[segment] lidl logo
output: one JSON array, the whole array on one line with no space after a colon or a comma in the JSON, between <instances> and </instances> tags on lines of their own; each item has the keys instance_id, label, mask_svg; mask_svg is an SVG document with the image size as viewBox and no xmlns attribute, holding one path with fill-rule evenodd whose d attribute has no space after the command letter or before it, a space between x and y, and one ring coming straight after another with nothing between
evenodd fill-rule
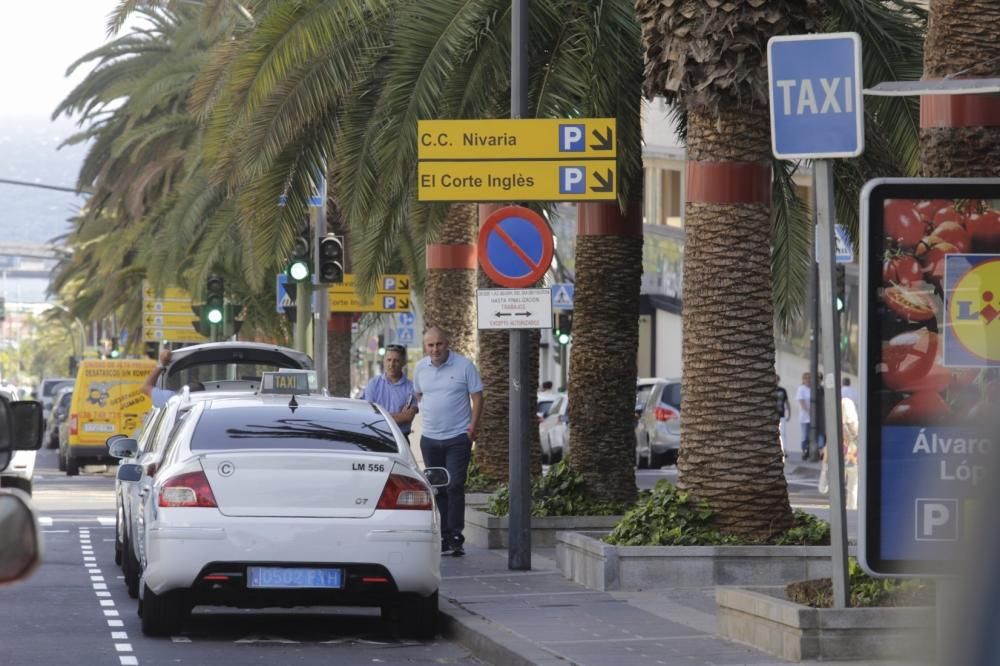
<instances>
[{"instance_id":1,"label":"lidl logo","mask_svg":"<svg viewBox=\"0 0 1000 666\"><path fill-rule=\"evenodd\" d=\"M944 365L974 367L1000 366L1000 308L1000 255L972 255L950 254L946 256L944 288L946 319L944 330Z\"/></svg>"}]
</instances>

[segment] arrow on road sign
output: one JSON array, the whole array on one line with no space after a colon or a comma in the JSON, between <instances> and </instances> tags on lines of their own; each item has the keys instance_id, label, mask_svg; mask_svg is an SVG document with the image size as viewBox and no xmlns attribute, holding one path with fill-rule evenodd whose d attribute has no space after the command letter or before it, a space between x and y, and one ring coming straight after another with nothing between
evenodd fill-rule
<instances>
[{"instance_id":1,"label":"arrow on road sign","mask_svg":"<svg viewBox=\"0 0 1000 666\"><path fill-rule=\"evenodd\" d=\"M519 312L514 314L514 316L523 316L528 317L532 315L532 313L527 311L523 311L525 312Z\"/></svg>"},{"instance_id":2,"label":"arrow on road sign","mask_svg":"<svg viewBox=\"0 0 1000 666\"><path fill-rule=\"evenodd\" d=\"M591 187L591 192L612 192L614 189L614 174L612 170L608 168L607 173L607 178L602 177L600 173L596 171L591 175L600 183L600 187Z\"/></svg>"},{"instance_id":3,"label":"arrow on road sign","mask_svg":"<svg viewBox=\"0 0 1000 666\"><path fill-rule=\"evenodd\" d=\"M606 127L606 134L602 136L598 129L592 130L592 136L597 140L597 144L591 144L590 149L597 151L606 151L612 149L613 137L613 133L611 127Z\"/></svg>"},{"instance_id":4,"label":"arrow on road sign","mask_svg":"<svg viewBox=\"0 0 1000 666\"><path fill-rule=\"evenodd\" d=\"M409 309L410 305L409 303L409 299L404 297L400 297L397 302L398 304L398 309Z\"/></svg>"},{"instance_id":5,"label":"arrow on road sign","mask_svg":"<svg viewBox=\"0 0 1000 666\"><path fill-rule=\"evenodd\" d=\"M499 311L495 313L495 316L500 317L505 317L512 316L512 313L508 313L500 312Z\"/></svg>"},{"instance_id":6,"label":"arrow on road sign","mask_svg":"<svg viewBox=\"0 0 1000 666\"><path fill-rule=\"evenodd\" d=\"M409 278L400 278L397 280L398 290L409 290Z\"/></svg>"}]
</instances>

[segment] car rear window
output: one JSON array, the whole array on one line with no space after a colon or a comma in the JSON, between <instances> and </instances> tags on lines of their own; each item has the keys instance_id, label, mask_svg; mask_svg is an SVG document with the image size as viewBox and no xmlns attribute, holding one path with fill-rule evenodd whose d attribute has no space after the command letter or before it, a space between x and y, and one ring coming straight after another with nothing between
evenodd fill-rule
<instances>
[{"instance_id":1,"label":"car rear window","mask_svg":"<svg viewBox=\"0 0 1000 666\"><path fill-rule=\"evenodd\" d=\"M377 411L337 409L333 407L272 405L229 406L223 408L205 408L192 435L191 450L272 449L279 448L386 452L395 453L399 450L390 426Z\"/></svg>"},{"instance_id":2,"label":"car rear window","mask_svg":"<svg viewBox=\"0 0 1000 666\"><path fill-rule=\"evenodd\" d=\"M661 404L667 405L679 410L681 405L681 384L679 383L671 383L664 387L660 400Z\"/></svg>"},{"instance_id":3,"label":"car rear window","mask_svg":"<svg viewBox=\"0 0 1000 666\"><path fill-rule=\"evenodd\" d=\"M637 386L636 401L636 410L643 410L650 394L656 384L648 384L646 385Z\"/></svg>"},{"instance_id":4,"label":"car rear window","mask_svg":"<svg viewBox=\"0 0 1000 666\"><path fill-rule=\"evenodd\" d=\"M45 381L42 385L42 395L45 397L51 397L57 389L67 386L71 386L74 382L73 380L60 380L58 381Z\"/></svg>"}]
</instances>

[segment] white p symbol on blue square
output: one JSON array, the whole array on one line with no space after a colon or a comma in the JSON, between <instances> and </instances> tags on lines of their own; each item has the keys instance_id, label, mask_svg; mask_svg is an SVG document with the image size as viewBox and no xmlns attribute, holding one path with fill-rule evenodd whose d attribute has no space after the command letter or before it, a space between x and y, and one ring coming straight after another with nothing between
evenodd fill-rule
<instances>
[{"instance_id":1,"label":"white p symbol on blue square","mask_svg":"<svg viewBox=\"0 0 1000 666\"><path fill-rule=\"evenodd\" d=\"M559 126L560 128L560 152L583 152L585 149L584 135L585 125L579 124L563 124Z\"/></svg>"},{"instance_id":2,"label":"white p symbol on blue square","mask_svg":"<svg viewBox=\"0 0 1000 666\"><path fill-rule=\"evenodd\" d=\"M582 194L586 192L585 171L583 167L571 166L560 167L560 194Z\"/></svg>"},{"instance_id":3,"label":"white p symbol on blue square","mask_svg":"<svg viewBox=\"0 0 1000 666\"><path fill-rule=\"evenodd\" d=\"M383 296L383 309L390 310L395 309L395 305L396 301L395 297L391 296Z\"/></svg>"}]
</instances>

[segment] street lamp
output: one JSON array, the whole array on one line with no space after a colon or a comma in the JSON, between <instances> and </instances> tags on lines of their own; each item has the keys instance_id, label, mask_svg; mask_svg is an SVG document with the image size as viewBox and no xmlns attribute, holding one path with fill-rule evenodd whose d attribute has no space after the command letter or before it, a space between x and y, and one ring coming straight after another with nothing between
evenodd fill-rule
<instances>
[{"instance_id":1,"label":"street lamp","mask_svg":"<svg viewBox=\"0 0 1000 666\"><path fill-rule=\"evenodd\" d=\"M66 306L56 303L47 304L62 311L71 316L80 329L80 350L79 354L81 359L83 358L86 348L86 331L82 321L71 312Z\"/></svg>"}]
</instances>

